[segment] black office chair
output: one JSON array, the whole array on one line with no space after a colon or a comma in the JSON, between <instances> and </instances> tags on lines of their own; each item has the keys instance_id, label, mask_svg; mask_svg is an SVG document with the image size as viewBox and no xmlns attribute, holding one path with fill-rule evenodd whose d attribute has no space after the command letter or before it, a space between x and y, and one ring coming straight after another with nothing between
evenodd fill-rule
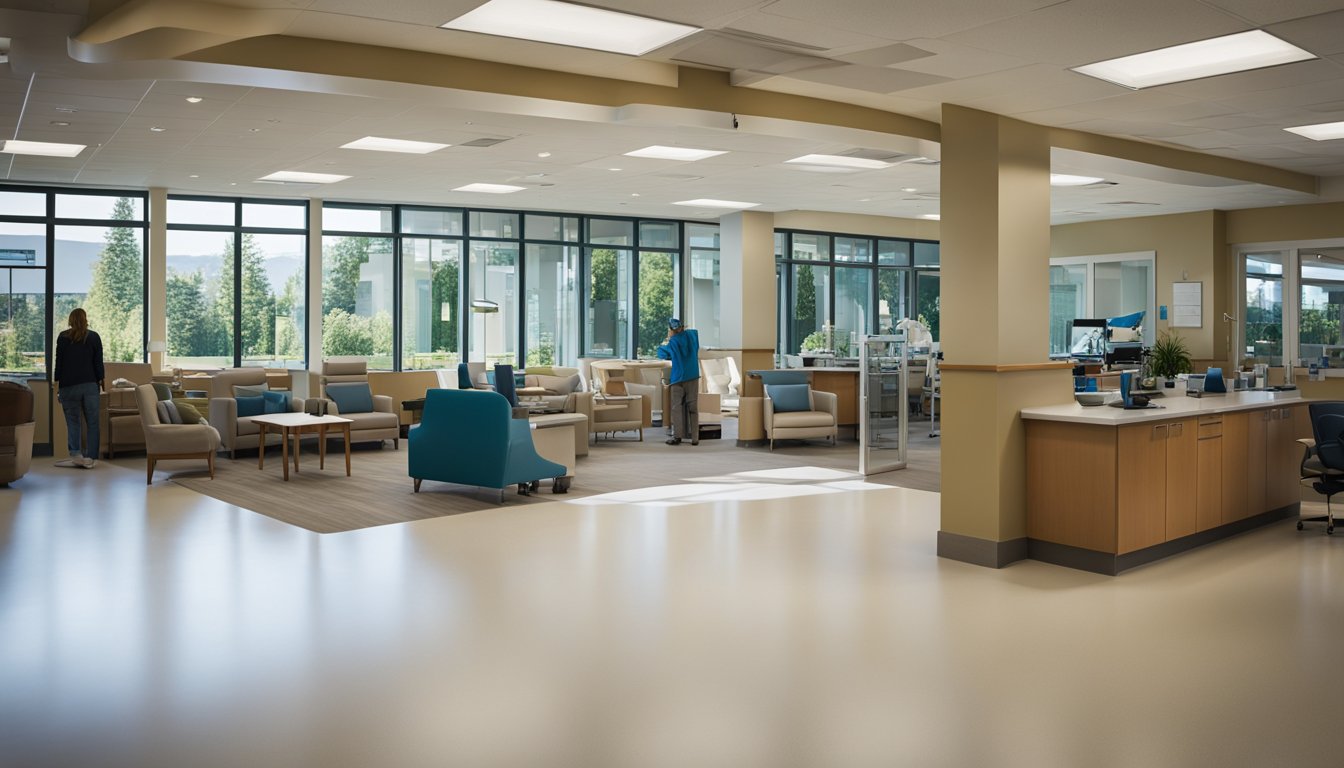
<instances>
[{"instance_id":1,"label":"black office chair","mask_svg":"<svg viewBox=\"0 0 1344 768\"><path fill-rule=\"evenodd\" d=\"M1306 448L1301 465L1302 482L1326 497L1327 514L1323 516L1299 519L1297 529L1302 531L1306 522L1326 522L1326 534L1334 534L1334 520L1331 505L1332 494L1344 491L1344 402L1310 403L1309 410L1314 440L1299 440Z\"/></svg>"}]
</instances>

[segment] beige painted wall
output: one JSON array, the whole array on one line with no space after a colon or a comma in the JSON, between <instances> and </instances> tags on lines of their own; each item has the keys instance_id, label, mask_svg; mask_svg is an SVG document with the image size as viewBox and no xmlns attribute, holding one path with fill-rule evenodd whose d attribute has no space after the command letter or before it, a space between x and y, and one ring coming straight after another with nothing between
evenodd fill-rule
<instances>
[{"instance_id":1,"label":"beige painted wall","mask_svg":"<svg viewBox=\"0 0 1344 768\"><path fill-rule=\"evenodd\" d=\"M1228 211L1226 215L1226 242L1234 244L1320 239L1344 237L1344 203L1325 203L1313 205L1284 206Z\"/></svg>"},{"instance_id":2,"label":"beige painted wall","mask_svg":"<svg viewBox=\"0 0 1344 768\"><path fill-rule=\"evenodd\" d=\"M1228 324L1222 322L1222 312L1227 311L1228 293L1223 288L1228 278L1224 214L1213 211L1162 216L1141 217L1055 226L1051 229L1051 258L1145 251L1156 252L1156 305L1172 306L1172 282L1184 280L1203 282L1203 323L1201 328L1181 328L1178 332L1186 341L1195 359L1224 361L1227 357ZM1159 331L1169 326L1169 321L1157 320L1155 328Z\"/></svg>"},{"instance_id":3,"label":"beige painted wall","mask_svg":"<svg viewBox=\"0 0 1344 768\"><path fill-rule=\"evenodd\" d=\"M774 214L775 227L781 229L807 230L882 237L897 237L931 240L940 240L940 225L938 221L816 211L789 211Z\"/></svg>"}]
</instances>

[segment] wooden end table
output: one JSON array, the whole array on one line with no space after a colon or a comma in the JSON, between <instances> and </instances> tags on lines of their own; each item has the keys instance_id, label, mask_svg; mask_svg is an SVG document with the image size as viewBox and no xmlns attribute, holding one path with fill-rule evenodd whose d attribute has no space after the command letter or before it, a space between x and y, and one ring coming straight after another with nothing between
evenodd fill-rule
<instances>
[{"instance_id":1,"label":"wooden end table","mask_svg":"<svg viewBox=\"0 0 1344 768\"><path fill-rule=\"evenodd\" d=\"M299 472L300 440L303 433L316 433L319 438L319 469L324 469L327 431L331 428L339 429L344 438L346 476L351 475L351 438L350 427L352 420L336 416L317 416L304 413L284 413L253 416L251 421L259 426L259 469L264 469L265 444L267 432L274 431L281 435L282 445L283 477L286 482L289 478L289 443L292 436L294 443L293 456L294 472Z\"/></svg>"}]
</instances>

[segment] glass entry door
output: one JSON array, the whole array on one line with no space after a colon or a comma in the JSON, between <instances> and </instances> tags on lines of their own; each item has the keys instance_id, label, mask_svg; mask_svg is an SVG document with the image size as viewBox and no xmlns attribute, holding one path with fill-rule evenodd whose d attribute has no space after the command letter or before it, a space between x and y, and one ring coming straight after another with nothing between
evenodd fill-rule
<instances>
[{"instance_id":1,"label":"glass entry door","mask_svg":"<svg viewBox=\"0 0 1344 768\"><path fill-rule=\"evenodd\" d=\"M867 475L905 468L907 459L908 413L907 383L908 377L908 360L904 333L895 335L864 335L860 344L860 473Z\"/></svg>"}]
</instances>

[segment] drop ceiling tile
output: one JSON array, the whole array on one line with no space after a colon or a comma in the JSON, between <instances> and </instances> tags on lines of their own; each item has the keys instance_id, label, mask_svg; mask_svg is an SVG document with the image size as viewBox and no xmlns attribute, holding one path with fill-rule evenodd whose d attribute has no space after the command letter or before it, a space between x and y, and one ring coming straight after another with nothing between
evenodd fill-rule
<instances>
[{"instance_id":1,"label":"drop ceiling tile","mask_svg":"<svg viewBox=\"0 0 1344 768\"><path fill-rule=\"evenodd\" d=\"M1070 0L1005 20L982 25L970 30L946 36L949 41L1011 55L1031 51L1035 59L1074 66L1250 29L1247 23L1194 0L1130 0L1121 4L1110 0Z\"/></svg>"},{"instance_id":2,"label":"drop ceiling tile","mask_svg":"<svg viewBox=\"0 0 1344 768\"><path fill-rule=\"evenodd\" d=\"M1228 97L1274 91L1318 83L1327 84L1323 88L1334 88L1337 95L1340 91L1339 83L1344 76L1344 67L1330 60L1317 59L1261 69L1156 87L1162 92L1202 100L1218 100L1230 103Z\"/></svg>"},{"instance_id":3,"label":"drop ceiling tile","mask_svg":"<svg viewBox=\"0 0 1344 768\"><path fill-rule=\"evenodd\" d=\"M983 50L938 39L913 39L908 44L929 52L930 56L901 63L899 69L957 79L972 77L1024 66L1032 63L1026 58Z\"/></svg>"},{"instance_id":4,"label":"drop ceiling tile","mask_svg":"<svg viewBox=\"0 0 1344 768\"><path fill-rule=\"evenodd\" d=\"M824 51L849 51L871 48L886 44L890 39L871 31L861 33L822 25L817 25L784 16L756 11L733 18L723 27L724 31L745 33L763 38L762 42L777 41L820 53Z\"/></svg>"},{"instance_id":5,"label":"drop ceiling tile","mask_svg":"<svg viewBox=\"0 0 1344 768\"><path fill-rule=\"evenodd\" d=\"M33 94L58 94L66 98L83 96L122 99L137 101L150 89L153 81L145 80L85 80L72 78L44 76L39 75L34 82Z\"/></svg>"},{"instance_id":6,"label":"drop ceiling tile","mask_svg":"<svg viewBox=\"0 0 1344 768\"><path fill-rule=\"evenodd\" d=\"M897 4L886 0L854 0L843 3L818 3L813 0L778 0L761 9L764 14L790 18L821 27L835 28L901 40L944 37L959 30L969 29L994 20L1011 18L1052 4L1059 0L998 0L991 4L976 0L906 0ZM884 34L877 30L892 30Z\"/></svg>"},{"instance_id":7,"label":"drop ceiling tile","mask_svg":"<svg viewBox=\"0 0 1344 768\"><path fill-rule=\"evenodd\" d=\"M58 112L58 108L73 109L79 112L106 112L128 114L134 110L139 100L85 95L72 96L43 91L33 93L29 98L28 104L30 109L44 114Z\"/></svg>"},{"instance_id":8,"label":"drop ceiling tile","mask_svg":"<svg viewBox=\"0 0 1344 768\"><path fill-rule=\"evenodd\" d=\"M1344 11L1336 11L1286 22L1268 27L1266 31L1315 54L1321 56L1336 54L1344 54ZM1262 4L1267 8L1272 8L1275 4Z\"/></svg>"},{"instance_id":9,"label":"drop ceiling tile","mask_svg":"<svg viewBox=\"0 0 1344 768\"><path fill-rule=\"evenodd\" d=\"M882 67L865 67L849 65L799 71L791 73L789 77L811 82L876 93L886 94L908 90L946 81L946 78Z\"/></svg>"},{"instance_id":10,"label":"drop ceiling tile","mask_svg":"<svg viewBox=\"0 0 1344 768\"><path fill-rule=\"evenodd\" d=\"M1258 25L1262 25L1321 14L1340 9L1337 0L1276 0L1272 3L1261 0L1207 0L1208 4L1222 9L1246 19Z\"/></svg>"}]
</instances>

